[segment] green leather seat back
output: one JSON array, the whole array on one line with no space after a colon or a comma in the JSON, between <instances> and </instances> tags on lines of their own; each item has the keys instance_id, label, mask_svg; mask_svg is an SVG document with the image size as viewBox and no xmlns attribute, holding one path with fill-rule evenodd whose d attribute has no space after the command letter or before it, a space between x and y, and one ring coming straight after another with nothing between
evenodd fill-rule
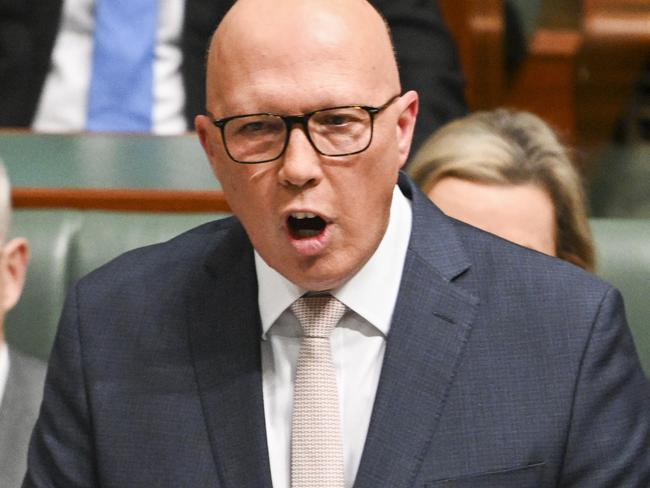
<instances>
[{"instance_id":1,"label":"green leather seat back","mask_svg":"<svg viewBox=\"0 0 650 488\"><path fill-rule=\"evenodd\" d=\"M22 297L14 309L9 312L5 320L5 329L7 341L19 349L41 358L47 358L56 331L57 315L61 310L71 279L68 265L73 242L83 222L79 212L67 211L15 210L12 216L11 236L22 236L28 238L31 250L31 261L28 269L26 282Z\"/></svg>"},{"instance_id":2,"label":"green leather seat back","mask_svg":"<svg viewBox=\"0 0 650 488\"><path fill-rule=\"evenodd\" d=\"M42 358L47 359L67 290L72 283L88 272L98 267L127 250L168 239L199 224L225 216L225 214L180 214L50 210L16 210L13 217L12 235L28 237L32 250L32 259L24 292L19 304L9 313L6 322L7 340L19 349ZM644 366L650 374L650 220L594 219L592 223L598 258L598 274L621 290L625 301L628 319Z\"/></svg>"},{"instance_id":3,"label":"green leather seat back","mask_svg":"<svg viewBox=\"0 0 650 488\"><path fill-rule=\"evenodd\" d=\"M597 274L618 288L624 297L628 321L646 373L650 376L650 220L638 219L593 219L591 222L597 250Z\"/></svg>"},{"instance_id":4,"label":"green leather seat back","mask_svg":"<svg viewBox=\"0 0 650 488\"><path fill-rule=\"evenodd\" d=\"M16 210L13 215L11 236L25 236L30 242L32 256L25 287L20 301L14 309L9 312L5 322L7 341L15 347L27 353L47 360L56 331L61 310L69 287L84 275L130 249L167 240L197 225L226 216L226 214L137 213L63 210Z\"/></svg>"},{"instance_id":5,"label":"green leather seat back","mask_svg":"<svg viewBox=\"0 0 650 488\"><path fill-rule=\"evenodd\" d=\"M77 279L128 250L159 242L163 242L185 231L202 224L226 216L227 214L138 213L102 212L86 212L83 225L75 241L74 259L71 265L71 273Z\"/></svg>"}]
</instances>

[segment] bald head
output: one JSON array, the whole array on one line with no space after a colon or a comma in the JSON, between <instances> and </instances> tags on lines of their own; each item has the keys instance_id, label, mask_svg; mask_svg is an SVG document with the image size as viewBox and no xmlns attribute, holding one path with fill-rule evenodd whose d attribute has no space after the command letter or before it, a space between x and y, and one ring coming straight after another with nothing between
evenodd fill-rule
<instances>
[{"instance_id":1,"label":"bald head","mask_svg":"<svg viewBox=\"0 0 650 488\"><path fill-rule=\"evenodd\" d=\"M388 30L380 14L366 0L239 0L225 17L213 37L208 60L207 100L209 115L198 115L195 120L196 131L233 212L239 218L257 252L267 264L304 290L324 290L338 287L359 271L376 250L387 227L396 181L408 154L417 112L418 95L412 90L400 95L399 76ZM284 138L284 147L276 158L253 164L239 164L227 146L234 137L236 150L264 151L277 148ZM309 235L296 231L294 215L305 212L316 215L324 225ZM304 117L282 117L286 126L282 130L276 118L259 116L264 113ZM350 142L360 150L341 151L342 144Z\"/></svg>"},{"instance_id":2,"label":"bald head","mask_svg":"<svg viewBox=\"0 0 650 488\"><path fill-rule=\"evenodd\" d=\"M275 82L288 86L302 80L301 76L313 68L314 76L322 77L309 88L324 91L337 89L335 85L346 78L355 80L374 90L382 90L387 94L399 93L400 89L398 71L388 29L381 15L366 0L238 0L222 21L212 39L208 57L207 80L207 93L208 109L214 111L222 108L227 111L228 107L221 107L221 101L225 99L230 104L238 104L236 90L244 83L257 85L263 90L266 83ZM331 63L331 69L323 74L323 67Z\"/></svg>"}]
</instances>

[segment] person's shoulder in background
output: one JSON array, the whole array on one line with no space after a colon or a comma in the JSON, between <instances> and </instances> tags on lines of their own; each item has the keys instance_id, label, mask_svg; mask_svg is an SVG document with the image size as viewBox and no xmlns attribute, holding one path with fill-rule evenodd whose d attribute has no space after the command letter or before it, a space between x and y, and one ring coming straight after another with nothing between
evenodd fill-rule
<instances>
[{"instance_id":1,"label":"person's shoulder in background","mask_svg":"<svg viewBox=\"0 0 650 488\"><path fill-rule=\"evenodd\" d=\"M14 349L9 348L9 371L6 385L0 408L0 486L8 488L18 487L22 481L26 468L27 450L33 427L37 418L41 403L46 372L46 364L38 359L26 355Z\"/></svg>"}]
</instances>

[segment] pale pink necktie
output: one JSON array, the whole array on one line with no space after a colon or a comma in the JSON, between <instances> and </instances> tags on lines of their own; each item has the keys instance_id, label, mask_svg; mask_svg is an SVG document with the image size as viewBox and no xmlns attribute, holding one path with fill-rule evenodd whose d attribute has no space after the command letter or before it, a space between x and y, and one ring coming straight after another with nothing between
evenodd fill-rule
<instances>
[{"instance_id":1,"label":"pale pink necktie","mask_svg":"<svg viewBox=\"0 0 650 488\"><path fill-rule=\"evenodd\" d=\"M341 426L336 375L331 353L330 336L346 309L343 304L330 295L317 296L303 297L292 304L291 309L298 319L304 331L297 366L293 402L291 446L291 488L344 488L344 471Z\"/></svg>"}]
</instances>

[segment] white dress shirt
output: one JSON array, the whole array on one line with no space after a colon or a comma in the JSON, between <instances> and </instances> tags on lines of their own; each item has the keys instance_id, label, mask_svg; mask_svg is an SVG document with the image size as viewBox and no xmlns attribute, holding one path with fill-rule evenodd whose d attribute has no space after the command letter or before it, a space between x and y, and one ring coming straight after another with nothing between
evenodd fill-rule
<instances>
[{"instance_id":1,"label":"white dress shirt","mask_svg":"<svg viewBox=\"0 0 650 488\"><path fill-rule=\"evenodd\" d=\"M0 342L0 404L2 404L2 400L3 398L9 371L9 361L8 348L5 342Z\"/></svg>"},{"instance_id":2,"label":"white dress shirt","mask_svg":"<svg viewBox=\"0 0 650 488\"><path fill-rule=\"evenodd\" d=\"M33 128L38 131L49 132L84 131L86 127L92 64L95 0L64 0L61 23L53 50L50 70L47 76L34 119ZM153 72L154 84L153 88L154 104L152 114L152 132L160 135L182 133L188 129L184 114L185 96L181 72L182 53L180 48L185 0L159 0L159 16Z\"/></svg>"},{"instance_id":3,"label":"white dress shirt","mask_svg":"<svg viewBox=\"0 0 650 488\"><path fill-rule=\"evenodd\" d=\"M333 359L337 375L342 424L346 488L351 488L354 482L362 454L381 370L386 341L397 297L410 235L412 219L410 203L396 186L393 194L388 227L379 246L371 258L357 274L342 286L330 293L350 309L339 323L331 337ZM307 291L296 286L270 267L255 252L255 263L259 287L258 298L263 331L261 345L265 418L272 480L274 488L290 488L290 449L293 385L302 332L299 323L288 307Z\"/></svg>"}]
</instances>

